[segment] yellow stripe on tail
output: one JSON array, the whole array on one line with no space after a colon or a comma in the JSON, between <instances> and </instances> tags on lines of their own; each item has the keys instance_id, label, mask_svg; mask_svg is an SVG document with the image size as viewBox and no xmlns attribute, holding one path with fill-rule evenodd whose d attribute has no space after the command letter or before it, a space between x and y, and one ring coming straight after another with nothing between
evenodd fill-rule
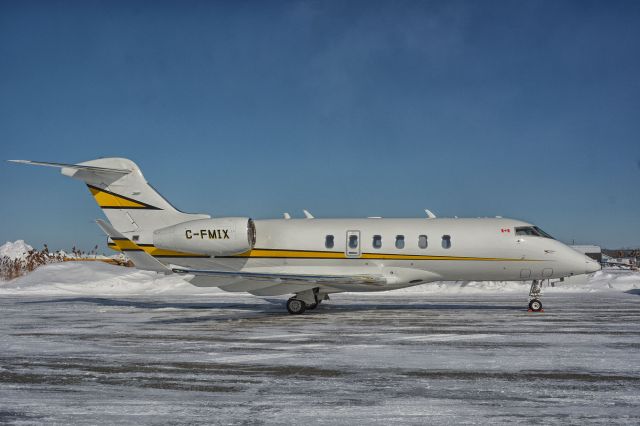
<instances>
[{"instance_id":1,"label":"yellow stripe on tail","mask_svg":"<svg viewBox=\"0 0 640 426\"><path fill-rule=\"evenodd\" d=\"M98 205L104 209L148 209L159 210L159 208L135 200L91 185L87 185Z\"/></svg>"}]
</instances>

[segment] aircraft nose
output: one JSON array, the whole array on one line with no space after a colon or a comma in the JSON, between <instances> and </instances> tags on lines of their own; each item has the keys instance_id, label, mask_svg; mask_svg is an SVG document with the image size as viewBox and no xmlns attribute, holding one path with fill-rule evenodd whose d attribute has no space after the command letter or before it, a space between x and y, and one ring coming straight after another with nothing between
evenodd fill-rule
<instances>
[{"instance_id":1,"label":"aircraft nose","mask_svg":"<svg viewBox=\"0 0 640 426\"><path fill-rule=\"evenodd\" d=\"M601 266L599 262L571 248L570 251L567 251L567 261L570 266L570 270L574 275L590 274L601 270Z\"/></svg>"},{"instance_id":2,"label":"aircraft nose","mask_svg":"<svg viewBox=\"0 0 640 426\"><path fill-rule=\"evenodd\" d=\"M586 260L585 261L585 270L586 274L588 274L596 272L602 269L600 263L592 259L587 256L585 256Z\"/></svg>"}]
</instances>

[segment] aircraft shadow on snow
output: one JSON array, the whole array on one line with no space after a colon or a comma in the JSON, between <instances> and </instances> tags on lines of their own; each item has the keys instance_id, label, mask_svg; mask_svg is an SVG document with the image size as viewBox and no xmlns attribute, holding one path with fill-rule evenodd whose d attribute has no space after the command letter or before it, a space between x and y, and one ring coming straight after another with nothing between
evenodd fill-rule
<instances>
[{"instance_id":1,"label":"aircraft shadow on snow","mask_svg":"<svg viewBox=\"0 0 640 426\"><path fill-rule=\"evenodd\" d=\"M277 299L266 299L267 303L225 302L180 302L148 301L106 298L102 297L75 297L69 298L29 301L24 301L19 303L27 304L68 303L84 303L102 306L119 307L127 307L153 311L159 309L175 309L177 314L195 310L209 311L222 310L233 310L256 314L271 318L283 317L289 320L293 318L282 310L283 300ZM522 311L522 305L501 305L474 303L416 303L410 304L381 302L383 303L344 303L332 301L328 304L319 306L316 310L310 311L298 318L302 318L315 315L342 315L354 312L379 311L478 311L492 310L511 311ZM181 317L156 319L149 321L156 323L189 323L228 320L235 318L241 318L241 316L229 315L216 315L196 317ZM163 312L168 315L172 312Z\"/></svg>"},{"instance_id":2,"label":"aircraft shadow on snow","mask_svg":"<svg viewBox=\"0 0 640 426\"><path fill-rule=\"evenodd\" d=\"M116 299L101 297L74 297L69 298L19 302L25 304L67 303L88 303L102 306L125 307L129 307L143 309L166 309L201 310L222 309L263 310L270 305L261 303L219 302L179 302L147 301L120 299Z\"/></svg>"}]
</instances>

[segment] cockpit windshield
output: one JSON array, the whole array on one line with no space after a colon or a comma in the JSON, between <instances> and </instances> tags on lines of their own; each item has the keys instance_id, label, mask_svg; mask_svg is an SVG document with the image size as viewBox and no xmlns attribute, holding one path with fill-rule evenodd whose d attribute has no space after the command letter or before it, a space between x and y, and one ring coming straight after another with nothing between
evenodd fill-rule
<instances>
[{"instance_id":1,"label":"cockpit windshield","mask_svg":"<svg viewBox=\"0 0 640 426\"><path fill-rule=\"evenodd\" d=\"M515 230L516 235L525 235L541 237L545 238L554 239L552 236L536 226L528 226L524 227L516 227Z\"/></svg>"}]
</instances>

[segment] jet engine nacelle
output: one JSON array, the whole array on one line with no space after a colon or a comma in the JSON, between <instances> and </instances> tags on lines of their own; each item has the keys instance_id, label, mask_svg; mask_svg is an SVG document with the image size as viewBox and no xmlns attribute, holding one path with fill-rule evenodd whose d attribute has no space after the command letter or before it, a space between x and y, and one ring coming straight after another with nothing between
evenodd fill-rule
<instances>
[{"instance_id":1,"label":"jet engine nacelle","mask_svg":"<svg viewBox=\"0 0 640 426\"><path fill-rule=\"evenodd\" d=\"M255 243L255 226L252 219L240 217L231 217L227 218L203 219L188 221L154 231L154 246L163 249L218 256L236 255L251 250Z\"/></svg>"}]
</instances>

